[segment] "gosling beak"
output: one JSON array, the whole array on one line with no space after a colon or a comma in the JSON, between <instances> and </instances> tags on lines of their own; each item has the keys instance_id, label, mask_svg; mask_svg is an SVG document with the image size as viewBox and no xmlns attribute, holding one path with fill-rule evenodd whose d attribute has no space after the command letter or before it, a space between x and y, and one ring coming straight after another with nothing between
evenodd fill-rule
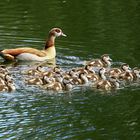
<instances>
[{"instance_id":1,"label":"gosling beak","mask_svg":"<svg viewBox=\"0 0 140 140\"><path fill-rule=\"evenodd\" d=\"M61 35L62 36L66 37L67 35L62 32Z\"/></svg>"}]
</instances>

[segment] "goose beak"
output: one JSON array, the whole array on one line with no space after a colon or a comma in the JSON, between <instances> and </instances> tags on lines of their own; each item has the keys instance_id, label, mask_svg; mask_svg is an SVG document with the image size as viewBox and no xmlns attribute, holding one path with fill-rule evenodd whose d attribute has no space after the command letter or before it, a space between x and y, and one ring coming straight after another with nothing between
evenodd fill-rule
<instances>
[{"instance_id":1,"label":"goose beak","mask_svg":"<svg viewBox=\"0 0 140 140\"><path fill-rule=\"evenodd\" d=\"M66 37L67 35L62 32L61 35L62 36Z\"/></svg>"}]
</instances>

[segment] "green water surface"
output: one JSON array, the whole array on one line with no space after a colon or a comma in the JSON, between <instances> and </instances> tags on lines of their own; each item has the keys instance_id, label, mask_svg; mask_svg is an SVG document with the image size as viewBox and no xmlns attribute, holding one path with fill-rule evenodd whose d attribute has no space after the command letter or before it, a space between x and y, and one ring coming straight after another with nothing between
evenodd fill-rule
<instances>
[{"instance_id":1,"label":"green water surface","mask_svg":"<svg viewBox=\"0 0 140 140\"><path fill-rule=\"evenodd\" d=\"M140 1L136 0L54 0L4 0L0 2L0 49L23 47L32 47L42 49L44 46L46 38L50 29L54 27L60 27L67 36L66 38L57 38L56 43L57 56L56 59L56 64L67 70L68 69L81 66L85 60L89 60L93 58L98 58L105 53L109 54L115 64L128 63L132 68L136 66L140 68L140 33L139 35L140 29ZM69 92L57 94L42 90L36 87L25 85L24 81L24 77L21 73L36 64L22 63L6 63L0 58L0 62L8 67L15 81L17 89L15 93L0 93L0 139L13 140L11 139L48 140L61 140L65 139L76 140L140 140L139 114L140 110L140 84L129 85L122 89L109 93L103 92L87 87L83 87Z\"/></svg>"}]
</instances>

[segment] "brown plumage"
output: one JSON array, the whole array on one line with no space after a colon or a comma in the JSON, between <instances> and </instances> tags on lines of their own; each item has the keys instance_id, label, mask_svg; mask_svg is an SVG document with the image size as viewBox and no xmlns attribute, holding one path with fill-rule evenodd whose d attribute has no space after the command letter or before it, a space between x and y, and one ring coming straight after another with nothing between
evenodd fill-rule
<instances>
[{"instance_id":1,"label":"brown plumage","mask_svg":"<svg viewBox=\"0 0 140 140\"><path fill-rule=\"evenodd\" d=\"M87 62L87 66L88 65L95 67L107 67L111 66L111 63L112 59L108 56L110 55L105 54L101 56L101 59L97 59Z\"/></svg>"},{"instance_id":2,"label":"brown plumage","mask_svg":"<svg viewBox=\"0 0 140 140\"><path fill-rule=\"evenodd\" d=\"M16 59L22 60L39 61L43 61L49 59L55 58L56 54L55 45L55 38L59 36L66 36L62 31L61 29L57 28L53 28L49 33L48 40L46 41L45 48L42 50L40 50L32 48L26 47L10 49L5 49L1 51L0 52L0 56L4 58L6 60L12 60L12 61Z\"/></svg>"},{"instance_id":3,"label":"brown plumage","mask_svg":"<svg viewBox=\"0 0 140 140\"><path fill-rule=\"evenodd\" d=\"M122 64L120 68L113 68L109 69L109 71L107 73L111 78L112 76L116 78L118 78L121 73L126 72L130 72L131 70L131 69L128 64L124 63L125 64Z\"/></svg>"}]
</instances>

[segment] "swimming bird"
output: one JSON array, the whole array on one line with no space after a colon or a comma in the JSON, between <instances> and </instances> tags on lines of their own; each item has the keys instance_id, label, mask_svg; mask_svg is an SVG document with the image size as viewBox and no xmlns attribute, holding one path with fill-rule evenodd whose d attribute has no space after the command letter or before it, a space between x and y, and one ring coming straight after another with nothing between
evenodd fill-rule
<instances>
[{"instance_id":1,"label":"swimming bird","mask_svg":"<svg viewBox=\"0 0 140 140\"><path fill-rule=\"evenodd\" d=\"M43 50L39 50L34 48L27 47L17 48L9 49L5 49L0 51L0 56L4 58L5 60L9 60L12 61L17 59L18 60L35 61L42 61L55 58L56 54L55 45L55 38L61 36L66 36L62 31L60 28L54 28L50 30L47 41L46 40L45 48Z\"/></svg>"},{"instance_id":2,"label":"swimming bird","mask_svg":"<svg viewBox=\"0 0 140 140\"><path fill-rule=\"evenodd\" d=\"M30 69L25 72L22 72L25 74L35 76L40 75L45 72L45 71L42 66L38 66L35 68Z\"/></svg>"},{"instance_id":3,"label":"swimming bird","mask_svg":"<svg viewBox=\"0 0 140 140\"><path fill-rule=\"evenodd\" d=\"M40 86L44 89L49 90L60 91L64 88L63 87L61 83L56 81L57 82L51 82L53 83L46 84L42 86Z\"/></svg>"},{"instance_id":4,"label":"swimming bird","mask_svg":"<svg viewBox=\"0 0 140 140\"><path fill-rule=\"evenodd\" d=\"M96 87L97 89L108 90L114 89L118 89L120 84L119 85L119 80L116 78L112 77L111 76L109 80L99 80L101 81L97 82Z\"/></svg>"},{"instance_id":5,"label":"swimming bird","mask_svg":"<svg viewBox=\"0 0 140 140\"><path fill-rule=\"evenodd\" d=\"M80 84L87 84L89 81L87 77L87 74L83 72L79 74L80 82L81 80Z\"/></svg>"},{"instance_id":6,"label":"swimming bird","mask_svg":"<svg viewBox=\"0 0 140 140\"><path fill-rule=\"evenodd\" d=\"M120 68L112 68L110 69L106 72L111 78L112 76L117 78L118 77L120 73L125 72L131 72L131 69L128 64L125 63L121 65Z\"/></svg>"},{"instance_id":7,"label":"swimming bird","mask_svg":"<svg viewBox=\"0 0 140 140\"><path fill-rule=\"evenodd\" d=\"M102 68L100 68L98 73L99 75L99 79L107 80L106 79L106 75L105 77L106 70L103 66Z\"/></svg>"},{"instance_id":8,"label":"swimming bird","mask_svg":"<svg viewBox=\"0 0 140 140\"><path fill-rule=\"evenodd\" d=\"M25 82L28 84L33 85L42 85L43 83L42 79L39 77L34 77L36 78L26 79L25 78Z\"/></svg>"},{"instance_id":9,"label":"swimming bird","mask_svg":"<svg viewBox=\"0 0 140 140\"><path fill-rule=\"evenodd\" d=\"M138 67L134 67L136 68L133 68L132 72L133 76L133 80L137 80L140 79L140 69Z\"/></svg>"},{"instance_id":10,"label":"swimming bird","mask_svg":"<svg viewBox=\"0 0 140 140\"><path fill-rule=\"evenodd\" d=\"M111 66L111 62L112 60L109 56L108 54L105 54L101 56L101 59L98 59L92 60L88 62L87 61L87 65L89 65L95 67L110 67Z\"/></svg>"},{"instance_id":11,"label":"swimming bird","mask_svg":"<svg viewBox=\"0 0 140 140\"><path fill-rule=\"evenodd\" d=\"M119 80L129 81L130 82L134 80L134 77L132 72L125 71L125 72L120 73L118 77Z\"/></svg>"},{"instance_id":12,"label":"swimming bird","mask_svg":"<svg viewBox=\"0 0 140 140\"><path fill-rule=\"evenodd\" d=\"M15 91L16 89L16 87L14 83L12 82L7 82L6 85L8 89L6 90L9 92Z\"/></svg>"},{"instance_id":13,"label":"swimming bird","mask_svg":"<svg viewBox=\"0 0 140 140\"><path fill-rule=\"evenodd\" d=\"M97 83L101 81L105 81L107 78L105 74L106 72L106 68L102 67L103 68L100 68L97 74L92 75L92 79L90 78L94 88L94 85L96 88ZM88 76L88 78L89 78L89 77Z\"/></svg>"},{"instance_id":14,"label":"swimming bird","mask_svg":"<svg viewBox=\"0 0 140 140\"><path fill-rule=\"evenodd\" d=\"M0 92L8 91L8 87L6 85L0 84Z\"/></svg>"},{"instance_id":15,"label":"swimming bird","mask_svg":"<svg viewBox=\"0 0 140 140\"><path fill-rule=\"evenodd\" d=\"M7 66L1 65L0 66L0 74L5 74L9 73L9 70L5 67Z\"/></svg>"},{"instance_id":16,"label":"swimming bird","mask_svg":"<svg viewBox=\"0 0 140 140\"><path fill-rule=\"evenodd\" d=\"M72 79L70 79L66 77L64 78L63 79L62 84L63 90L65 90L70 91L73 87L72 83Z\"/></svg>"}]
</instances>

